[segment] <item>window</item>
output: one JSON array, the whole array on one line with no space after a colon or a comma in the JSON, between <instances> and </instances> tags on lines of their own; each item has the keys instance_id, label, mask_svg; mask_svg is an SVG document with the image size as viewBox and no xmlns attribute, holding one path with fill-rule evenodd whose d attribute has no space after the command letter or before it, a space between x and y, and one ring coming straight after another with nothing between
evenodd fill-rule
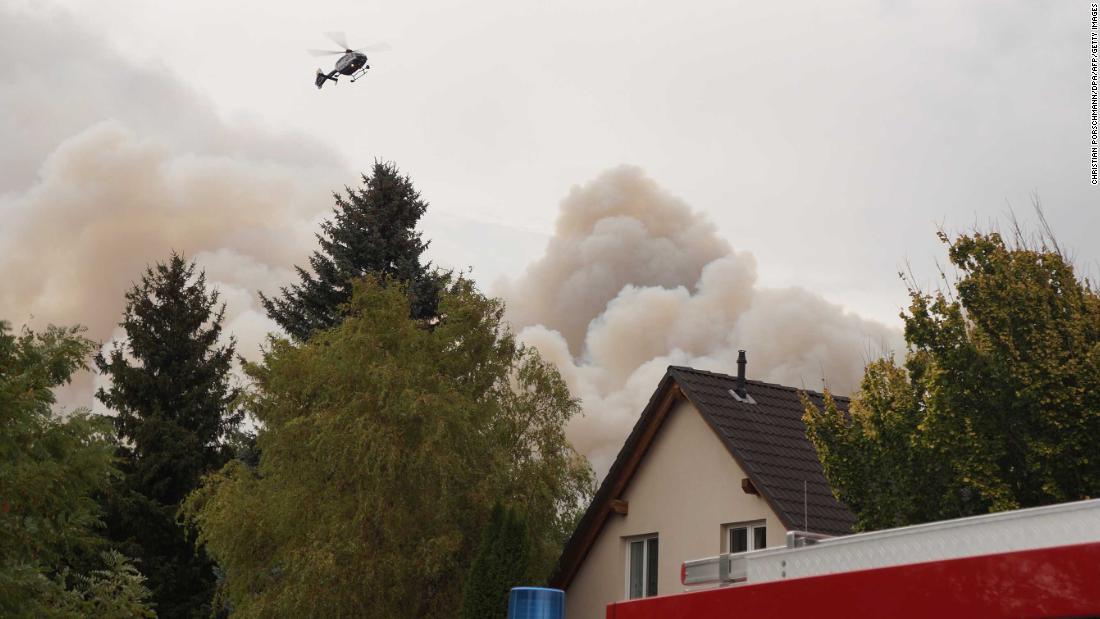
<instances>
[{"instance_id":1,"label":"window","mask_svg":"<svg viewBox=\"0 0 1100 619\"><path fill-rule=\"evenodd\" d=\"M658 587L658 539L655 535L650 537L628 540L627 599L635 599L657 595Z\"/></svg>"},{"instance_id":2,"label":"window","mask_svg":"<svg viewBox=\"0 0 1100 619\"><path fill-rule=\"evenodd\" d=\"M766 525L762 522L758 523L727 525L727 552L736 553L766 548Z\"/></svg>"}]
</instances>

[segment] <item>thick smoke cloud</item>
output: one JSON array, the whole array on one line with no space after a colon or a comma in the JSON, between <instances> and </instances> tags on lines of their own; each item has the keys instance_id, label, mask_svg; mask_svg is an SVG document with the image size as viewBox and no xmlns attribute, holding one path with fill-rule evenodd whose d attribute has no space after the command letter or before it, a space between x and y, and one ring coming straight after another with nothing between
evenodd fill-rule
<instances>
[{"instance_id":1,"label":"thick smoke cloud","mask_svg":"<svg viewBox=\"0 0 1100 619\"><path fill-rule=\"evenodd\" d=\"M117 337L124 292L147 265L177 249L198 261L227 304L227 331L237 336L242 354L254 355L264 334L276 327L263 313L255 294L294 279L289 269L313 248L313 232L331 204L329 193L354 175L331 150L302 135L267 130L240 119L226 120L161 66L139 66L124 59L61 12L0 8L0 139L0 318L16 324L86 324L91 337L108 343ZM804 290L759 288L752 254L734 251L709 222L634 169L622 167L574 190L563 203L554 238L524 276L500 287L522 338L558 365L588 413L572 425L569 435L603 473L667 365L678 364L731 372L738 347L749 350L752 378L820 389L822 376L840 393L852 390L865 359L885 348L897 349L898 333L862 319ZM66 405L90 405L93 378L89 373L65 397ZM59 63L41 50L70 50Z\"/></svg>"},{"instance_id":2,"label":"thick smoke cloud","mask_svg":"<svg viewBox=\"0 0 1100 619\"><path fill-rule=\"evenodd\" d=\"M520 338L558 366L576 396L582 398L585 416L574 421L568 432L576 447L588 456L601 476L608 467L668 365L682 365L728 373L735 372L737 349L748 350L750 378L819 390L824 382L836 393L849 393L857 384L866 360L885 351L900 349L900 334L882 324L860 318L819 296L799 288L769 289L757 286L755 260L750 253L733 251L705 218L662 190L635 167L614 169L570 193L562 204L556 231L543 257L530 266L523 278L499 285Z\"/></svg>"},{"instance_id":3,"label":"thick smoke cloud","mask_svg":"<svg viewBox=\"0 0 1100 619\"><path fill-rule=\"evenodd\" d=\"M173 249L197 260L227 304L227 330L238 337L240 353L253 357L264 335L276 327L263 313L255 293L292 280L291 265L302 260L313 244L312 233L331 205L330 192L353 176L334 153L305 136L268 131L240 119L223 121L208 104L161 67L136 65L125 60L60 12L31 10L20 12L0 6L0 106L6 113L0 116L0 252L0 318L16 325L85 324L94 340L107 341L118 336L124 291L139 278L146 264L165 259ZM92 378L86 375L63 397L67 405L89 405ZM62 50L63 62L49 62L54 53L41 50Z\"/></svg>"}]
</instances>

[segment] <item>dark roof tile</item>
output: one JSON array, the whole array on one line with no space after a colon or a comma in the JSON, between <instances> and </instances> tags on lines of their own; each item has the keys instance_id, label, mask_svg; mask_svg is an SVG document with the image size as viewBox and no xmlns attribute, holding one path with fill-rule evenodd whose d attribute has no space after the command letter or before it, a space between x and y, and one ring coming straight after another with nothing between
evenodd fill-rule
<instances>
[{"instance_id":1,"label":"dark roof tile","mask_svg":"<svg viewBox=\"0 0 1100 619\"><path fill-rule=\"evenodd\" d=\"M834 498L814 448L806 436L799 389L756 381L746 381L746 390L756 404L739 402L728 391L736 388L737 380L732 376L682 367L669 367L669 373L743 466L765 497L769 499L781 520L790 528L805 528L822 533L841 534L850 532L855 518L846 507ZM804 391L818 406L824 402L821 394ZM848 398L836 397L837 403L842 410L847 410Z\"/></svg>"}]
</instances>

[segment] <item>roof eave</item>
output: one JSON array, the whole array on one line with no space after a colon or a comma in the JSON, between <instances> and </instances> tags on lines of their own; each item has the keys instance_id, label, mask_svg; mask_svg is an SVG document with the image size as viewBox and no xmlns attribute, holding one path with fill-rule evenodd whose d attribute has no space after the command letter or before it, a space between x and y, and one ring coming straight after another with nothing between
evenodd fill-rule
<instances>
[{"instance_id":1,"label":"roof eave","mask_svg":"<svg viewBox=\"0 0 1100 619\"><path fill-rule=\"evenodd\" d=\"M568 587L605 523L610 512L610 502L622 494L672 406L685 395L670 371L666 371L639 418L573 533L565 545L549 581L550 586L563 589Z\"/></svg>"}]
</instances>

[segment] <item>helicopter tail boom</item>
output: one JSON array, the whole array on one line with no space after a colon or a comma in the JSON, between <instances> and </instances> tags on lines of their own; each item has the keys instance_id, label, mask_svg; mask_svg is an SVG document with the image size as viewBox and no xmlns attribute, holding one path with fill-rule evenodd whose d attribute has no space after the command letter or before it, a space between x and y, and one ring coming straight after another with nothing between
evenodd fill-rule
<instances>
[{"instance_id":1,"label":"helicopter tail boom","mask_svg":"<svg viewBox=\"0 0 1100 619\"><path fill-rule=\"evenodd\" d=\"M337 80L334 76L337 72L335 70L327 74L318 68L315 79L315 84L318 89L320 89L328 79L334 82L337 82Z\"/></svg>"}]
</instances>

